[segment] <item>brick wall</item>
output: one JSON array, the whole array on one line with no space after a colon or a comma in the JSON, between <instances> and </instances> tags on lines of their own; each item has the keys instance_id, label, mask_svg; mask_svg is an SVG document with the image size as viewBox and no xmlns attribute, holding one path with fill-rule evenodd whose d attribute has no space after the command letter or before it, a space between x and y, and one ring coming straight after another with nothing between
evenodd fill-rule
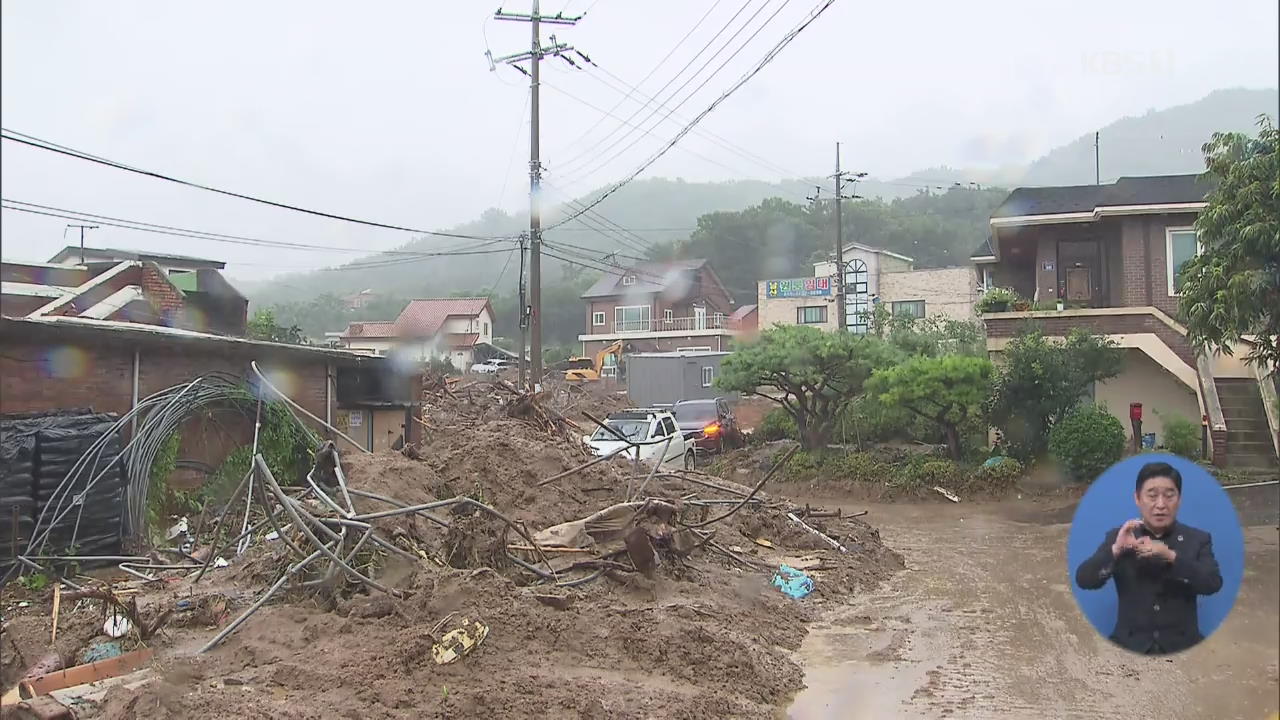
<instances>
[{"instance_id":1,"label":"brick wall","mask_svg":"<svg viewBox=\"0 0 1280 720\"><path fill-rule=\"evenodd\" d=\"M974 266L942 268L886 273L881 276L881 301L887 304L897 301L924 300L926 315L943 314L959 320L972 320L974 316L974 304L977 298L977 276Z\"/></svg>"},{"instance_id":2,"label":"brick wall","mask_svg":"<svg viewBox=\"0 0 1280 720\"><path fill-rule=\"evenodd\" d=\"M1151 314L1134 312L1134 314L1089 316L1067 315L1060 317L1022 318L988 318L984 320L989 337L1012 337L1018 334L1030 323L1038 325L1046 336L1066 336L1072 328L1079 327L1096 334L1128 334L1151 333L1156 335L1185 362L1192 368L1196 367L1195 355L1186 338Z\"/></svg>"},{"instance_id":3,"label":"brick wall","mask_svg":"<svg viewBox=\"0 0 1280 720\"><path fill-rule=\"evenodd\" d=\"M141 286L146 297L160 312L167 325L185 327L183 295L173 286L155 263L143 263L141 278Z\"/></svg>"}]
</instances>

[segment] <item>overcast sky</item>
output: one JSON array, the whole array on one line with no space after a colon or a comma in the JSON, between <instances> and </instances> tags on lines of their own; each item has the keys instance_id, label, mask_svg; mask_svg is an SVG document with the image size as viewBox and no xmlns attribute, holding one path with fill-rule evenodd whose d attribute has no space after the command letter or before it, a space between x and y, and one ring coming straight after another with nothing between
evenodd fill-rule
<instances>
[{"instance_id":1,"label":"overcast sky","mask_svg":"<svg viewBox=\"0 0 1280 720\"><path fill-rule=\"evenodd\" d=\"M488 206L520 211L526 206L528 159L527 80L511 67L490 72L484 51L500 56L529 48L529 25L491 20L495 2L90 2L4 1L1 117L4 127L146 169L292 204L412 227L442 228L473 219ZM641 176L713 180L828 174L835 140L844 142L845 165L887 179L929 166L977 167L1021 163L1123 116L1197 100L1216 88L1277 86L1277 2L1273 0L1162 0L1054 2L999 1L898 3L839 0L774 61L698 126L716 137L694 132ZM545 0L543 11L589 12L577 26L547 29L590 56L599 67L579 72L560 60L547 60L542 105L542 149L551 193L579 194L625 176L752 66L814 7L817 0L568 0ZM101 167L5 141L1 177L4 198L206 231L369 250L390 248L409 239L403 234L303 216ZM253 278L340 262L355 254L272 250L106 228L91 231L89 244L178 252L226 259L234 277ZM4 210L0 215L5 258L44 261L64 244L65 220ZM658 137L614 131L640 107L623 100L627 82L652 95L684 70L660 95L672 107L711 78L664 123L649 108L632 119ZM761 26L761 32L717 73L711 74ZM527 12L529 4L511 0L506 10ZM716 51L747 22L727 50Z\"/></svg>"}]
</instances>

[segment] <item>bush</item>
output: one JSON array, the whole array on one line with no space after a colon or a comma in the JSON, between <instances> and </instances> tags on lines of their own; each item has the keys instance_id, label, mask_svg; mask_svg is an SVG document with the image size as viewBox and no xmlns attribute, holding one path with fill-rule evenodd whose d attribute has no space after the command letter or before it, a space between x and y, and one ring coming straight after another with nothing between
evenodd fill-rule
<instances>
[{"instance_id":1,"label":"bush","mask_svg":"<svg viewBox=\"0 0 1280 720\"><path fill-rule=\"evenodd\" d=\"M1102 406L1082 406L1068 413L1065 418L1054 426L1050 434L1049 447L1051 455L1060 461L1073 479L1091 481L1122 457L1125 446L1125 432L1121 423Z\"/></svg>"},{"instance_id":2,"label":"bush","mask_svg":"<svg viewBox=\"0 0 1280 720\"><path fill-rule=\"evenodd\" d=\"M1201 430L1189 420L1179 415L1162 416L1164 428L1163 444L1168 451L1193 460L1199 458L1201 447Z\"/></svg>"},{"instance_id":3,"label":"bush","mask_svg":"<svg viewBox=\"0 0 1280 720\"><path fill-rule=\"evenodd\" d=\"M891 488L913 490L923 489L939 486L954 488L964 480L965 473L959 464L951 460L929 455L918 454L911 457L897 468L893 476L886 484Z\"/></svg>"},{"instance_id":4,"label":"bush","mask_svg":"<svg viewBox=\"0 0 1280 720\"><path fill-rule=\"evenodd\" d=\"M767 414L753 433L753 438L766 442L787 439L798 439L797 429L793 417L782 408L776 408Z\"/></svg>"},{"instance_id":5,"label":"bush","mask_svg":"<svg viewBox=\"0 0 1280 720\"><path fill-rule=\"evenodd\" d=\"M825 464L825 469L839 480L848 480L864 483L885 481L892 475L893 468L870 453L843 453L829 456Z\"/></svg>"},{"instance_id":6,"label":"bush","mask_svg":"<svg viewBox=\"0 0 1280 720\"><path fill-rule=\"evenodd\" d=\"M1011 457L1000 457L990 464L981 465L973 472L970 481L970 487L979 490L1002 490L1011 487L1022 475L1025 469L1022 463Z\"/></svg>"}]
</instances>

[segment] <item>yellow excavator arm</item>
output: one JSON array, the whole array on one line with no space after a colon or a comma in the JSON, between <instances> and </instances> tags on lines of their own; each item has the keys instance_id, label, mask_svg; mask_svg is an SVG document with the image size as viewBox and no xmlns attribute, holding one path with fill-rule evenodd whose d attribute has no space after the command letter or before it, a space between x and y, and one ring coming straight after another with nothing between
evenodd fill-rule
<instances>
[{"instance_id":1,"label":"yellow excavator arm","mask_svg":"<svg viewBox=\"0 0 1280 720\"><path fill-rule=\"evenodd\" d=\"M580 367L572 367L565 371L565 379L573 381L594 381L600 378L606 359L610 356L620 356L624 349L624 342L620 340L606 346L595 354L590 368ZM570 358L569 364L580 364L584 358Z\"/></svg>"}]
</instances>

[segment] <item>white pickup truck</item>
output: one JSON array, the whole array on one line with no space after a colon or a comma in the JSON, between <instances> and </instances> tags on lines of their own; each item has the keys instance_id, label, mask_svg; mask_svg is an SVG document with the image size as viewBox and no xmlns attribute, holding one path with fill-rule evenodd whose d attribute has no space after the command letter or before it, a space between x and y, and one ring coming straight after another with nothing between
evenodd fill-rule
<instances>
[{"instance_id":1,"label":"white pickup truck","mask_svg":"<svg viewBox=\"0 0 1280 720\"><path fill-rule=\"evenodd\" d=\"M604 422L613 432L600 427L592 435L584 436L583 440L597 456L604 456L626 447L627 443L618 438L618 434L639 446L617 453L623 457L634 458L638 449L641 462L656 463L663 467L681 467L692 470L694 463L694 449L686 441L670 411L655 409L631 409L609 415Z\"/></svg>"}]
</instances>

